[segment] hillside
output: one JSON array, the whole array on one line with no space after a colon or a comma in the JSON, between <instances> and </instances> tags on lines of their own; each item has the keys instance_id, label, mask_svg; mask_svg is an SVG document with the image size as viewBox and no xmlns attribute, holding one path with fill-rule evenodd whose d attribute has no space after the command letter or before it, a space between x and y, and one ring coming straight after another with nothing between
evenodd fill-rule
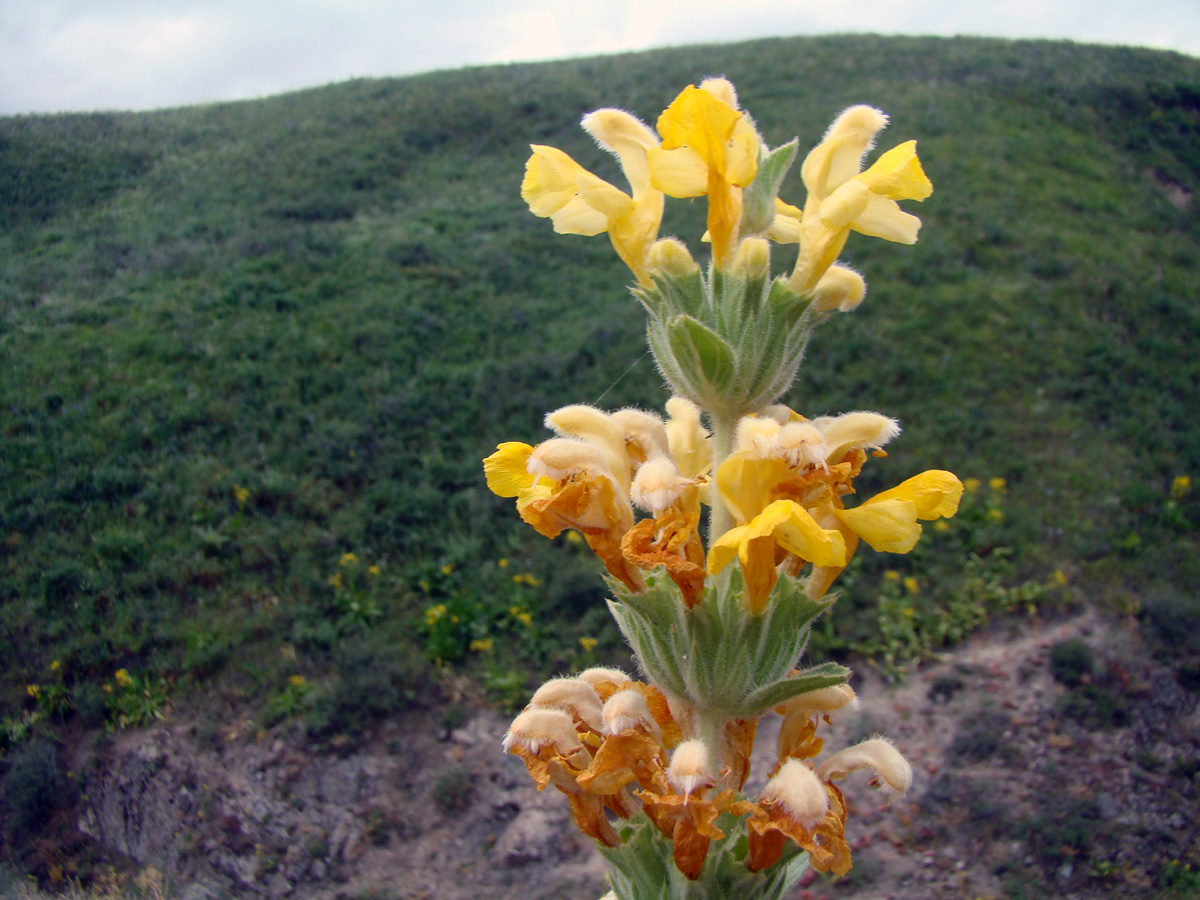
<instances>
[{"instance_id":1,"label":"hillside","mask_svg":"<svg viewBox=\"0 0 1200 900\"><path fill-rule=\"evenodd\" d=\"M1135 618L1151 649L1193 690L1200 680L1195 588L1200 581L1200 495L1186 481L1200 473L1200 311L1195 304L1200 260L1200 61L1176 54L1042 42L833 37L777 40L339 84L265 100L156 112L0 118L0 543L5 576L0 582L0 744L14 754L32 735L151 722L166 709L298 724L314 743L356 734L380 716L437 702L451 723L479 693L502 705L520 703L532 676L622 657L590 560L572 545L532 536L482 483L480 460L502 440L538 440L545 411L576 401L660 408L665 397L643 348L643 314L624 289L627 274L604 241L559 237L524 208L517 191L530 141L560 147L603 176L614 169L574 123L597 106L621 106L652 122L679 87L715 71L730 77L769 142L811 146L842 107L868 102L892 116L882 147L915 137L936 193L921 206L922 240L911 250L852 240L844 257L868 275L868 302L818 332L789 403L809 416L865 407L898 417L906 430L868 490L935 464L982 482L953 528L910 557L862 556L817 652L870 654L890 672L976 630L991 613L1056 615L1084 604ZM913 596L876 595L886 569L917 580ZM683 209L674 227L692 233L698 209ZM803 200L795 175L783 196Z\"/></svg>"}]
</instances>

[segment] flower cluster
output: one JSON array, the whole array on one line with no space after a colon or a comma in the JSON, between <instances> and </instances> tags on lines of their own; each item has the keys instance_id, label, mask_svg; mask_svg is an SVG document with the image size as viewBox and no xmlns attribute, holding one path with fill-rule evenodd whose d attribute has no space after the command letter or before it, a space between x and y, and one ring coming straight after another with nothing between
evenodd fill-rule
<instances>
[{"instance_id":1,"label":"flower cluster","mask_svg":"<svg viewBox=\"0 0 1200 900\"><path fill-rule=\"evenodd\" d=\"M818 723L854 701L847 669L830 663L797 669L812 624L836 599L830 589L863 542L878 551L908 553L921 535L922 523L955 515L964 487L951 472L932 469L857 503L855 482L867 461L900 433L896 421L873 411L808 419L779 402L792 383L813 330L833 314L855 309L866 296L865 280L838 260L851 231L911 245L921 222L898 205L933 192L910 140L865 163L887 116L868 106L843 111L800 166L807 200L796 207L778 196L799 144L769 148L728 81L716 77L685 88L650 126L620 109L602 109L583 117L582 127L619 162L629 189L605 182L556 148L534 144L520 192L534 214L550 218L558 233L606 234L635 277L633 293L646 312L648 345L671 392L665 414L570 405L545 416L553 437L537 444L504 442L484 462L488 487L515 502L522 519L548 538L582 536L609 573L610 611L633 650L644 682L605 668L546 683L512 724L504 747L524 761L540 790L552 783L566 795L578 827L604 847L616 896L780 898L807 865L842 875L851 867L844 801L834 782L857 768L871 768L883 790L899 797L910 786L912 771L896 749L877 737L819 760ZM706 197L711 264L702 269L682 240L659 236L666 198ZM759 797L743 795L759 719L772 710L783 717L777 763ZM772 244L796 247L794 265L772 276Z\"/></svg>"},{"instance_id":2,"label":"flower cluster","mask_svg":"<svg viewBox=\"0 0 1200 900\"><path fill-rule=\"evenodd\" d=\"M749 848L741 864L754 873L778 863L788 840L807 851L814 868L843 876L851 867L851 850L844 836L847 806L835 781L858 769L870 768L884 794L900 798L912 783L911 767L889 743L876 737L830 755L815 768L807 762L821 753L823 743L816 730L834 712L857 703L853 690L846 685L810 692L776 709L783 718L778 743L778 760L762 793L752 800L738 794L747 780L757 721L730 720L722 737L737 763L717 769L705 741L684 738L690 729L686 711L652 685L633 680L617 669L598 668L545 683L512 724L503 746L522 760L540 790L552 784L567 796L574 819L581 831L611 849L621 842L606 813L628 820L640 811L671 844L674 865L691 880L700 876L711 842L728 837L716 821L723 812L741 817Z\"/></svg>"}]
</instances>

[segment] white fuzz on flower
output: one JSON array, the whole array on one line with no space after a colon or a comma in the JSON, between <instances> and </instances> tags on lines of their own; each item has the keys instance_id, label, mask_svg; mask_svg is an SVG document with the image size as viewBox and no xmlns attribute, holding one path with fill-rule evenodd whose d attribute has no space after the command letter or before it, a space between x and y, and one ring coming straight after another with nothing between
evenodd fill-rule
<instances>
[{"instance_id":1,"label":"white fuzz on flower","mask_svg":"<svg viewBox=\"0 0 1200 900\"><path fill-rule=\"evenodd\" d=\"M601 667L593 667L579 673L575 678L589 685L594 689L599 685L609 683L622 686L632 680L625 672L615 668Z\"/></svg>"},{"instance_id":2,"label":"white fuzz on flower","mask_svg":"<svg viewBox=\"0 0 1200 900\"><path fill-rule=\"evenodd\" d=\"M817 776L826 781L844 777L852 771L863 768L869 768L875 771L879 788L893 802L904 795L911 786L913 775L910 764L886 739L876 737L842 750L825 760L817 769Z\"/></svg>"},{"instance_id":3,"label":"white fuzz on flower","mask_svg":"<svg viewBox=\"0 0 1200 900\"><path fill-rule=\"evenodd\" d=\"M859 707L860 703L852 687L847 684L841 684L808 692L792 698L779 708L784 716L803 710L825 713L829 713L846 708L855 709Z\"/></svg>"},{"instance_id":4,"label":"white fuzz on flower","mask_svg":"<svg viewBox=\"0 0 1200 900\"><path fill-rule=\"evenodd\" d=\"M652 714L642 694L634 690L622 690L612 695L603 707L603 715L606 733L611 735L637 728L645 730L661 744L662 740L661 729Z\"/></svg>"},{"instance_id":5,"label":"white fuzz on flower","mask_svg":"<svg viewBox=\"0 0 1200 900\"><path fill-rule=\"evenodd\" d=\"M701 740L690 740L680 743L673 751L667 773L667 778L674 789L684 795L689 795L698 788L711 786L714 780L706 745Z\"/></svg>"},{"instance_id":6,"label":"white fuzz on flower","mask_svg":"<svg viewBox=\"0 0 1200 900\"><path fill-rule=\"evenodd\" d=\"M648 461L639 468L631 487L631 499L636 505L657 517L663 514L678 498L689 482L681 477L673 462L665 457L659 457Z\"/></svg>"},{"instance_id":7,"label":"white fuzz on flower","mask_svg":"<svg viewBox=\"0 0 1200 900\"><path fill-rule=\"evenodd\" d=\"M827 458L832 463L838 462L852 448L871 449L881 448L897 436L901 430L898 421L874 412L858 411L835 417L822 417L811 422L822 433L829 451Z\"/></svg>"},{"instance_id":8,"label":"white fuzz on flower","mask_svg":"<svg viewBox=\"0 0 1200 900\"><path fill-rule=\"evenodd\" d=\"M530 474L547 477L555 481L562 481L574 474L582 473L594 478L612 476L605 454L598 448L582 441L565 438L547 440L536 446L527 460L526 469Z\"/></svg>"},{"instance_id":9,"label":"white fuzz on flower","mask_svg":"<svg viewBox=\"0 0 1200 900\"><path fill-rule=\"evenodd\" d=\"M571 405L547 414L544 424L562 437L575 438L599 448L603 453L612 475L624 491L628 490L631 475L625 448L625 436L621 428L608 414L588 405Z\"/></svg>"},{"instance_id":10,"label":"white fuzz on flower","mask_svg":"<svg viewBox=\"0 0 1200 900\"><path fill-rule=\"evenodd\" d=\"M599 733L603 727L603 716L601 702L594 689L588 684L576 678L555 678L542 685L534 694L530 701L530 708L558 709L568 713L572 718L582 722L593 731Z\"/></svg>"},{"instance_id":11,"label":"white fuzz on flower","mask_svg":"<svg viewBox=\"0 0 1200 900\"><path fill-rule=\"evenodd\" d=\"M827 453L825 438L819 430L808 422L789 422L780 429L777 438L778 453L793 467L799 467L807 465L824 466Z\"/></svg>"},{"instance_id":12,"label":"white fuzz on flower","mask_svg":"<svg viewBox=\"0 0 1200 900\"><path fill-rule=\"evenodd\" d=\"M700 83L700 88L708 92L735 110L738 109L736 90L730 81L723 77L712 77L704 80Z\"/></svg>"},{"instance_id":13,"label":"white fuzz on flower","mask_svg":"<svg viewBox=\"0 0 1200 900\"><path fill-rule=\"evenodd\" d=\"M760 799L764 801L772 801L780 805L790 817L809 830L825 818L829 808L828 794L823 783L809 767L799 760L791 759L784 763L774 777L769 780Z\"/></svg>"},{"instance_id":14,"label":"white fuzz on flower","mask_svg":"<svg viewBox=\"0 0 1200 900\"><path fill-rule=\"evenodd\" d=\"M515 744L519 744L534 752L548 745L553 745L559 754L564 755L582 747L573 722L569 715L561 710L543 709L529 709L518 715L513 721L503 741L503 747L506 752Z\"/></svg>"},{"instance_id":15,"label":"white fuzz on flower","mask_svg":"<svg viewBox=\"0 0 1200 900\"><path fill-rule=\"evenodd\" d=\"M781 427L774 419L760 416L746 416L738 421L735 438L737 450L746 452L756 459L767 459L775 455L775 445Z\"/></svg>"},{"instance_id":16,"label":"white fuzz on flower","mask_svg":"<svg viewBox=\"0 0 1200 900\"><path fill-rule=\"evenodd\" d=\"M667 434L662 418L658 415L633 408L626 408L612 413L611 418L622 429L626 442L635 444L640 451L643 459L651 459L658 456L667 456L670 452Z\"/></svg>"},{"instance_id":17,"label":"white fuzz on flower","mask_svg":"<svg viewBox=\"0 0 1200 900\"><path fill-rule=\"evenodd\" d=\"M708 433L701 423L699 406L684 398L674 395L666 402L666 409L670 418L665 427L670 451L683 477L693 478L705 472L711 465L711 448L708 441Z\"/></svg>"}]
</instances>

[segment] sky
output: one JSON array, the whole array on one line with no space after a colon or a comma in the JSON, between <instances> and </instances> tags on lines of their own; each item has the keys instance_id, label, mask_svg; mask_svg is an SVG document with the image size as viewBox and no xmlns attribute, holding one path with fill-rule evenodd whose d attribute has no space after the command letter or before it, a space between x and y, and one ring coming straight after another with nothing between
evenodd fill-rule
<instances>
[{"instance_id":1,"label":"sky","mask_svg":"<svg viewBox=\"0 0 1200 900\"><path fill-rule=\"evenodd\" d=\"M574 57L686 44L736 41L760 37L857 32L1069 39L1077 42L1138 45L1200 55L1200 2L1194 0L586 0L181 0L0 0L0 114L117 109L148 109L260 97L365 76L390 76L475 65Z\"/></svg>"}]
</instances>

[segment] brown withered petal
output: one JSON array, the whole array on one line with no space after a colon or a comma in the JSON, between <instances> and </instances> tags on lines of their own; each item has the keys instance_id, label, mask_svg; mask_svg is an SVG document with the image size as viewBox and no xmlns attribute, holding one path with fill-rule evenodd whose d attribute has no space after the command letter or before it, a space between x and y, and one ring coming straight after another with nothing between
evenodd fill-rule
<instances>
[{"instance_id":1,"label":"brown withered petal","mask_svg":"<svg viewBox=\"0 0 1200 900\"><path fill-rule=\"evenodd\" d=\"M645 519L639 522L624 534L621 547L624 558L638 568L649 570L661 565L666 567L668 574L680 589L687 609L693 608L700 600L703 594L705 572L702 553L694 522L689 527L678 519L691 519L695 517L678 517L669 515L660 520ZM691 559L693 548L699 550L700 560Z\"/></svg>"}]
</instances>

